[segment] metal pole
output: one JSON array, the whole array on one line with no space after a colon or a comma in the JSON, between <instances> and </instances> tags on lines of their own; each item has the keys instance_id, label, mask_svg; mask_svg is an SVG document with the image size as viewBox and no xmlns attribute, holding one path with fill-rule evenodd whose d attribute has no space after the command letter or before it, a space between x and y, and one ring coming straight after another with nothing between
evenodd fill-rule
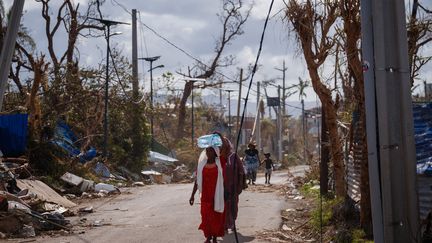
<instances>
[{"instance_id":1,"label":"metal pole","mask_svg":"<svg viewBox=\"0 0 432 243\"><path fill-rule=\"evenodd\" d=\"M193 93L194 83L193 81L189 81L192 82L191 95L191 103L192 101L191 108L191 138L192 146L194 146L194 95Z\"/></svg>"},{"instance_id":2,"label":"metal pole","mask_svg":"<svg viewBox=\"0 0 432 243\"><path fill-rule=\"evenodd\" d=\"M274 68L277 70L282 72L283 74L283 79L282 77L283 82L282 91L282 99L283 103L282 104L283 115L285 118L286 114L286 107L285 103L286 97L286 78L285 80L286 75L285 74L287 70L287 67L285 65L285 60L283 60L283 65L282 69L278 68Z\"/></svg>"},{"instance_id":3,"label":"metal pole","mask_svg":"<svg viewBox=\"0 0 432 243\"><path fill-rule=\"evenodd\" d=\"M110 25L106 25L107 29L107 38L106 36L107 42L107 47L106 66L106 72L105 91L105 101L104 120L104 157L107 158L108 156L108 106L109 86L109 64L110 44L109 40L110 38Z\"/></svg>"},{"instance_id":4,"label":"metal pole","mask_svg":"<svg viewBox=\"0 0 432 243\"><path fill-rule=\"evenodd\" d=\"M12 9L11 16L9 22L0 57L0 67L2 67L0 70L0 111L2 110L2 106L5 92L7 84L9 72L9 68L11 65L13 55L15 48L16 39L20 24L20 21L25 0L15 0Z\"/></svg>"},{"instance_id":5,"label":"metal pole","mask_svg":"<svg viewBox=\"0 0 432 243\"><path fill-rule=\"evenodd\" d=\"M282 126L281 121L282 123L281 115L282 117L281 106L281 101L280 103L281 95L281 87L282 86L278 85L278 97L279 101L278 112L277 120L278 128L278 132L277 136L278 140L278 156L279 162L282 162L283 157L282 146Z\"/></svg>"},{"instance_id":6,"label":"metal pole","mask_svg":"<svg viewBox=\"0 0 432 243\"><path fill-rule=\"evenodd\" d=\"M260 82L257 82L257 119L256 130L257 128L256 137L258 149L261 153L262 152L261 135L261 120L260 103Z\"/></svg>"},{"instance_id":7,"label":"metal pole","mask_svg":"<svg viewBox=\"0 0 432 243\"><path fill-rule=\"evenodd\" d=\"M152 141L154 138L154 119L153 102L153 77L152 72L153 70L152 65L153 61L150 61L150 89L151 107L151 113L152 111L151 120L151 131Z\"/></svg>"},{"instance_id":8,"label":"metal pole","mask_svg":"<svg viewBox=\"0 0 432 243\"><path fill-rule=\"evenodd\" d=\"M240 111L241 101L242 89L243 73L243 69L240 69L240 74L239 87L239 91L237 107L237 122L236 126L238 132L240 128Z\"/></svg>"},{"instance_id":9,"label":"metal pole","mask_svg":"<svg viewBox=\"0 0 432 243\"><path fill-rule=\"evenodd\" d=\"M232 91L231 90L227 91L228 93L228 112L229 110L228 116L228 120L229 134L230 140L232 136L231 132L232 132L231 113L231 95L230 95Z\"/></svg>"},{"instance_id":10,"label":"metal pole","mask_svg":"<svg viewBox=\"0 0 432 243\"><path fill-rule=\"evenodd\" d=\"M132 84L133 94L133 99L135 102L138 98L139 93L138 76L138 58L137 49L138 51L137 44L137 26L136 9L132 9L132 74L133 80Z\"/></svg>"},{"instance_id":11,"label":"metal pole","mask_svg":"<svg viewBox=\"0 0 432 243\"><path fill-rule=\"evenodd\" d=\"M303 135L304 149L303 147L304 162L308 163L307 156L307 145L306 128L306 120L304 106L304 100L302 97L301 101L302 109L302 129Z\"/></svg>"}]
</instances>

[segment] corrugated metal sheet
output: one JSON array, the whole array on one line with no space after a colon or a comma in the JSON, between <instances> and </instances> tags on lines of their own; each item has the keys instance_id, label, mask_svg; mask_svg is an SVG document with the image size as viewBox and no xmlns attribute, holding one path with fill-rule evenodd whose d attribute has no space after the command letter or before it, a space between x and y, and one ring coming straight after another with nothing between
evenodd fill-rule
<instances>
[{"instance_id":1,"label":"corrugated metal sheet","mask_svg":"<svg viewBox=\"0 0 432 243\"><path fill-rule=\"evenodd\" d=\"M5 156L19 156L25 153L27 142L28 114L8 114L6 115L0 115L0 149Z\"/></svg>"},{"instance_id":2,"label":"corrugated metal sheet","mask_svg":"<svg viewBox=\"0 0 432 243\"><path fill-rule=\"evenodd\" d=\"M363 150L364 146L363 142L364 130L361 122L359 118L359 111L354 111L353 114L353 142L350 153L346 162L346 177L348 188L348 194L354 201L359 202L361 197L360 184L361 186L361 164L363 161L363 157L364 155Z\"/></svg>"},{"instance_id":3,"label":"corrugated metal sheet","mask_svg":"<svg viewBox=\"0 0 432 243\"><path fill-rule=\"evenodd\" d=\"M417 179L418 187L418 194L420 217L421 219L425 219L425 218L432 208L432 178L427 176L422 175L418 175Z\"/></svg>"},{"instance_id":4,"label":"corrugated metal sheet","mask_svg":"<svg viewBox=\"0 0 432 243\"><path fill-rule=\"evenodd\" d=\"M361 195L360 190L360 167L359 165L354 163L354 159L352 155L350 155L346 165L347 167L347 174L346 178L348 186L348 194L354 201L359 202L360 200Z\"/></svg>"},{"instance_id":5,"label":"corrugated metal sheet","mask_svg":"<svg viewBox=\"0 0 432 243\"><path fill-rule=\"evenodd\" d=\"M417 179L418 189L418 193L420 216L423 220L432 209L432 134L432 103L413 103L414 126L416 147L417 167L417 171L418 175Z\"/></svg>"}]
</instances>

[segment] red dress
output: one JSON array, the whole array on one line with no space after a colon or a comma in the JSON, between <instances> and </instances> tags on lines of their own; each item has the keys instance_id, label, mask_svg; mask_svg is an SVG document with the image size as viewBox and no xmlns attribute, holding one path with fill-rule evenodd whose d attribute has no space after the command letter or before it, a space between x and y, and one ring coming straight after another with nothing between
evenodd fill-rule
<instances>
[{"instance_id":1,"label":"red dress","mask_svg":"<svg viewBox=\"0 0 432 243\"><path fill-rule=\"evenodd\" d=\"M224 236L224 213L219 213L214 211L214 197L216 186L217 179L218 175L218 170L216 166L211 168L204 167L202 176L203 180L201 196L201 215L202 221L199 227L199 229L203 231L206 238L211 236L220 237Z\"/></svg>"}]
</instances>

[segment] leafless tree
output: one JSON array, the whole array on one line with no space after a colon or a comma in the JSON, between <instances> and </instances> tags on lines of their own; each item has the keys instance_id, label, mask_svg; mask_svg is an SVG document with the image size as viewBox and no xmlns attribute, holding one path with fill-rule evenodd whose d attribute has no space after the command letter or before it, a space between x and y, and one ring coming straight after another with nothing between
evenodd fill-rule
<instances>
[{"instance_id":1,"label":"leafless tree","mask_svg":"<svg viewBox=\"0 0 432 243\"><path fill-rule=\"evenodd\" d=\"M243 12L245 7L242 0L223 0L223 11L218 15L222 26L222 32L216 43L213 59L209 63L211 64L197 63L196 66L191 70L196 72L195 76L190 71L184 76L188 77L208 79L214 76L219 68L226 67L233 64L233 59L230 57L223 57L223 54L228 45L238 36L243 35L243 27L249 16L251 11L251 7ZM177 128L177 139L182 138L184 133L186 113L186 103L189 96L190 96L193 89L193 82L189 81L186 81L179 107L179 112ZM202 87L208 87L209 85L215 87L219 85L219 83L215 83L211 84L206 84Z\"/></svg>"},{"instance_id":2,"label":"leafless tree","mask_svg":"<svg viewBox=\"0 0 432 243\"><path fill-rule=\"evenodd\" d=\"M337 2L329 1L325 3L317 3L317 5L310 0L306 0L301 2L294 0L289 0L285 2L286 6L286 19L292 26L303 54L306 63L313 88L319 97L325 110L326 118L326 122L329 133L331 157L333 162L336 194L339 197L345 197L346 193L345 173L341 138L338 131L338 119L339 97L337 94L334 99L332 89L323 82L319 73L319 68L324 64L336 42L331 33L339 14Z\"/></svg>"}]
</instances>

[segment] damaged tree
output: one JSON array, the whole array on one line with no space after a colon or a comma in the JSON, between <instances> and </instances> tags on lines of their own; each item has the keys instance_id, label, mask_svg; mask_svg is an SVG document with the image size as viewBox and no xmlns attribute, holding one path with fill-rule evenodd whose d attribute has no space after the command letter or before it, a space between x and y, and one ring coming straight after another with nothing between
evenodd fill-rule
<instances>
[{"instance_id":1,"label":"damaged tree","mask_svg":"<svg viewBox=\"0 0 432 243\"><path fill-rule=\"evenodd\" d=\"M347 62L347 77L344 79L353 80L353 86L349 85L346 90L350 88L353 100L346 101L354 105L354 109L358 116L358 119L354 119L351 123L351 134L356 136L350 139L351 143L350 147L353 151L354 163L360 163L360 192L361 196L360 201L360 223L362 227L368 235L372 235L372 221L370 197L368 161L367 149L366 128L364 81L360 49L361 28L360 17L360 1L356 0L343 0L338 4L343 22L343 29L339 31L343 44L343 48Z\"/></svg>"},{"instance_id":2,"label":"damaged tree","mask_svg":"<svg viewBox=\"0 0 432 243\"><path fill-rule=\"evenodd\" d=\"M334 171L336 197L345 198L346 193L345 172L343 156L343 148L341 138L338 129L338 111L340 98L338 93L333 100L332 88L324 83L319 74L319 70L329 56L332 49L335 45L335 41L331 36L331 32L339 13L337 3L330 2L313 4L312 1L308 0L301 3L294 0L290 0L286 2L286 19L292 24L302 50L314 91L316 92L325 110L326 118L326 123L329 133L330 148Z\"/></svg>"},{"instance_id":3,"label":"damaged tree","mask_svg":"<svg viewBox=\"0 0 432 243\"><path fill-rule=\"evenodd\" d=\"M227 46L238 36L244 34L242 29L250 14L251 8L247 9L245 13L241 13L244 7L242 0L223 0L223 10L219 17L222 24L222 33L216 44L215 51L215 56L208 66L201 62L195 64L199 74L192 76L190 72L185 76L191 78L191 77L195 78L206 79L213 77L215 75L217 68L226 67L233 64L233 59L230 57L223 58L223 53ZM177 133L176 135L177 139L181 139L184 135L184 131L186 115L186 103L193 90L193 81L188 81L186 77L186 83L184 87L183 94L179 106L179 114L177 128ZM215 86L218 84L211 84Z\"/></svg>"}]
</instances>

